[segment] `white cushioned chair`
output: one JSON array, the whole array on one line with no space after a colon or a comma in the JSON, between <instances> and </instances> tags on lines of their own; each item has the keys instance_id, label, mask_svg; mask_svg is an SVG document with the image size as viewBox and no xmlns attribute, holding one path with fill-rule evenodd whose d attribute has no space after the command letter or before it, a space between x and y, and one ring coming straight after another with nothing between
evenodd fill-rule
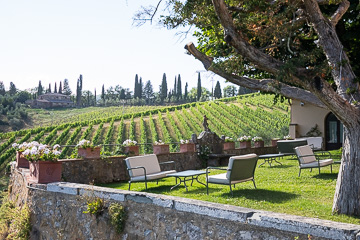
<instances>
[{"instance_id":1,"label":"white cushioned chair","mask_svg":"<svg viewBox=\"0 0 360 240\"><path fill-rule=\"evenodd\" d=\"M208 194L208 183L216 184L229 185L231 194L233 195L231 185L235 185L237 183L248 181L252 181L256 189L256 187L254 178L254 174L257 163L258 157L256 154L248 154L246 155L234 156L229 159L229 163L227 169L216 167L209 167L206 169L207 193ZM226 173L214 175L209 175L209 169L215 169L227 171Z\"/></svg>"},{"instance_id":2,"label":"white cushioned chair","mask_svg":"<svg viewBox=\"0 0 360 240\"><path fill-rule=\"evenodd\" d=\"M331 171L332 173L332 164L334 163L332 159L331 158L320 160L320 157L325 157L324 152L322 152L322 155L315 155L312 149L309 145L304 145L306 146L301 146L294 148L296 154L298 159L299 165L299 172L298 176L300 177L301 171L301 169L310 168L312 171L312 168L318 168L319 170L319 175L320 173L320 168L322 167L329 166L330 164ZM331 153L328 153L329 157L331 157Z\"/></svg>"},{"instance_id":3,"label":"white cushioned chair","mask_svg":"<svg viewBox=\"0 0 360 240\"><path fill-rule=\"evenodd\" d=\"M175 170L161 171L160 165L165 164L175 163L174 161L170 161L161 163L159 163L156 154L150 154L148 155L129 157L125 159L129 176L130 177L129 184L129 189L130 191L131 182L145 182L145 186L147 190L147 181L156 180L167 177L167 174L174 173L177 171ZM176 168L174 165L174 169Z\"/></svg>"}]
</instances>

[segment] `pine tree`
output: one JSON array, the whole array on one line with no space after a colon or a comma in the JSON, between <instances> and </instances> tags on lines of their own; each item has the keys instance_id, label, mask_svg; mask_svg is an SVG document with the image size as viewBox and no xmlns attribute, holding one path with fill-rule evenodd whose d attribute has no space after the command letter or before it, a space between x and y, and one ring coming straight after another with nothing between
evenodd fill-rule
<instances>
[{"instance_id":1,"label":"pine tree","mask_svg":"<svg viewBox=\"0 0 360 240\"><path fill-rule=\"evenodd\" d=\"M139 87L138 76L136 73L135 79L134 94L134 99L139 98L140 98L139 93Z\"/></svg>"},{"instance_id":2,"label":"pine tree","mask_svg":"<svg viewBox=\"0 0 360 240\"><path fill-rule=\"evenodd\" d=\"M201 85L201 81L200 72L198 73L198 77L197 92L197 101L199 101L201 97L202 91Z\"/></svg>"},{"instance_id":3,"label":"pine tree","mask_svg":"<svg viewBox=\"0 0 360 240\"><path fill-rule=\"evenodd\" d=\"M188 84L186 81L184 95L184 99L187 100L188 96Z\"/></svg>"},{"instance_id":4,"label":"pine tree","mask_svg":"<svg viewBox=\"0 0 360 240\"><path fill-rule=\"evenodd\" d=\"M61 94L62 94L62 82L60 81L59 85L59 89L58 93Z\"/></svg>"},{"instance_id":5,"label":"pine tree","mask_svg":"<svg viewBox=\"0 0 360 240\"><path fill-rule=\"evenodd\" d=\"M10 82L9 94L11 95L11 96L16 94L17 90L15 84L12 82Z\"/></svg>"},{"instance_id":6,"label":"pine tree","mask_svg":"<svg viewBox=\"0 0 360 240\"><path fill-rule=\"evenodd\" d=\"M177 97L178 99L182 99L182 90L181 81L181 77L179 73L177 81Z\"/></svg>"},{"instance_id":7,"label":"pine tree","mask_svg":"<svg viewBox=\"0 0 360 240\"><path fill-rule=\"evenodd\" d=\"M63 94L70 96L72 93L71 88L70 90L68 79L64 79L63 90Z\"/></svg>"},{"instance_id":8,"label":"pine tree","mask_svg":"<svg viewBox=\"0 0 360 240\"><path fill-rule=\"evenodd\" d=\"M154 97L154 94L152 85L150 80L148 80L145 85L144 90L144 96L147 104L150 104L152 101Z\"/></svg>"},{"instance_id":9,"label":"pine tree","mask_svg":"<svg viewBox=\"0 0 360 240\"><path fill-rule=\"evenodd\" d=\"M4 96L6 93L5 87L3 82L1 80L0 83L0 95Z\"/></svg>"},{"instance_id":10,"label":"pine tree","mask_svg":"<svg viewBox=\"0 0 360 240\"><path fill-rule=\"evenodd\" d=\"M163 76L162 83L160 87L160 96L162 102L167 96L167 90L168 92L167 85L166 75L164 72Z\"/></svg>"},{"instance_id":11,"label":"pine tree","mask_svg":"<svg viewBox=\"0 0 360 240\"><path fill-rule=\"evenodd\" d=\"M57 93L57 85L55 81L54 92L55 93Z\"/></svg>"},{"instance_id":12,"label":"pine tree","mask_svg":"<svg viewBox=\"0 0 360 240\"><path fill-rule=\"evenodd\" d=\"M126 98L125 89L122 88L120 91L120 95L119 98L121 99L125 99Z\"/></svg>"},{"instance_id":13,"label":"pine tree","mask_svg":"<svg viewBox=\"0 0 360 240\"><path fill-rule=\"evenodd\" d=\"M221 98L222 96L221 89L219 81L217 81L214 91L214 95L213 96L217 99Z\"/></svg>"},{"instance_id":14,"label":"pine tree","mask_svg":"<svg viewBox=\"0 0 360 240\"><path fill-rule=\"evenodd\" d=\"M41 82L41 80L39 80L38 88L37 95L38 96L42 95L43 93L43 88Z\"/></svg>"}]
</instances>

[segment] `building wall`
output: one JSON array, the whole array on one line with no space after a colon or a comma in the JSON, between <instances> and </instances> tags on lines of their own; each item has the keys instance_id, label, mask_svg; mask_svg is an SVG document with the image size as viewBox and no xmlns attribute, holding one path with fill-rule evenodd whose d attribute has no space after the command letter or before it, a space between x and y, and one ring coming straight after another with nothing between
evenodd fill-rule
<instances>
[{"instance_id":1,"label":"building wall","mask_svg":"<svg viewBox=\"0 0 360 240\"><path fill-rule=\"evenodd\" d=\"M307 132L317 124L319 129L322 133L321 137L325 138L325 120L326 116L330 113L330 111L322 108L317 107L311 104L306 103L301 105L301 102L297 100L292 100L291 109L291 119L290 134L292 138L297 138L305 136Z\"/></svg>"}]
</instances>

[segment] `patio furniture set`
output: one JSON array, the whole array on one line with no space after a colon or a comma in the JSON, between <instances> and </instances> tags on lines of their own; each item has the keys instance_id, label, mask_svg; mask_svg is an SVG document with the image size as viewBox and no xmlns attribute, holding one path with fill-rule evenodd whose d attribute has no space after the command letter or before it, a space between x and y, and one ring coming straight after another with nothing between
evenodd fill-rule
<instances>
[{"instance_id":1,"label":"patio furniture set","mask_svg":"<svg viewBox=\"0 0 360 240\"><path fill-rule=\"evenodd\" d=\"M209 184L214 184L229 185L231 194L232 194L232 184L235 188L235 184L248 181L252 181L256 189L254 175L258 159L264 159L264 162L259 165L259 167L267 163L271 166L273 162L283 165L275 159L288 155L296 155L299 163L299 178L302 169L311 168L318 168L320 173L320 167L330 166L332 173L332 164L334 163L331 157L320 161L320 157L326 156L323 151L321 154L314 154L313 150L306 140L287 140L290 142L278 144L279 154L267 154L263 155L249 154L237 156L230 156L227 168L215 167L207 167L206 170L189 170L178 172L176 170L175 162L171 161L160 163L159 162L156 155L154 154L139 156L129 157L125 159L128 172L130 178L129 183L129 191L132 182L145 182L145 188L147 191L147 182L156 180L158 184L158 180L168 177L175 177L176 184L169 190L171 190L183 183L187 192L188 190L187 182L191 181L191 187L194 181L196 181L206 187L208 195ZM160 165L171 164L173 165L172 170L162 171ZM227 171L225 173L214 175L209 174L211 169ZM206 183L199 182L198 176L206 175Z\"/></svg>"}]
</instances>

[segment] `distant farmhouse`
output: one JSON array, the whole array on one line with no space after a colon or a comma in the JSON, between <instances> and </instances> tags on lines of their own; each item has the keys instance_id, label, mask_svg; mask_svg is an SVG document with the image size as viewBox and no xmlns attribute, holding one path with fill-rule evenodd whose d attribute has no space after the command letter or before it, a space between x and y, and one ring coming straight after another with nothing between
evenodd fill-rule
<instances>
[{"instance_id":1,"label":"distant farmhouse","mask_svg":"<svg viewBox=\"0 0 360 240\"><path fill-rule=\"evenodd\" d=\"M35 100L29 100L25 103L35 108L61 108L74 107L74 103L71 101L70 96L62 94L56 93L47 93L42 95L41 95Z\"/></svg>"}]
</instances>

